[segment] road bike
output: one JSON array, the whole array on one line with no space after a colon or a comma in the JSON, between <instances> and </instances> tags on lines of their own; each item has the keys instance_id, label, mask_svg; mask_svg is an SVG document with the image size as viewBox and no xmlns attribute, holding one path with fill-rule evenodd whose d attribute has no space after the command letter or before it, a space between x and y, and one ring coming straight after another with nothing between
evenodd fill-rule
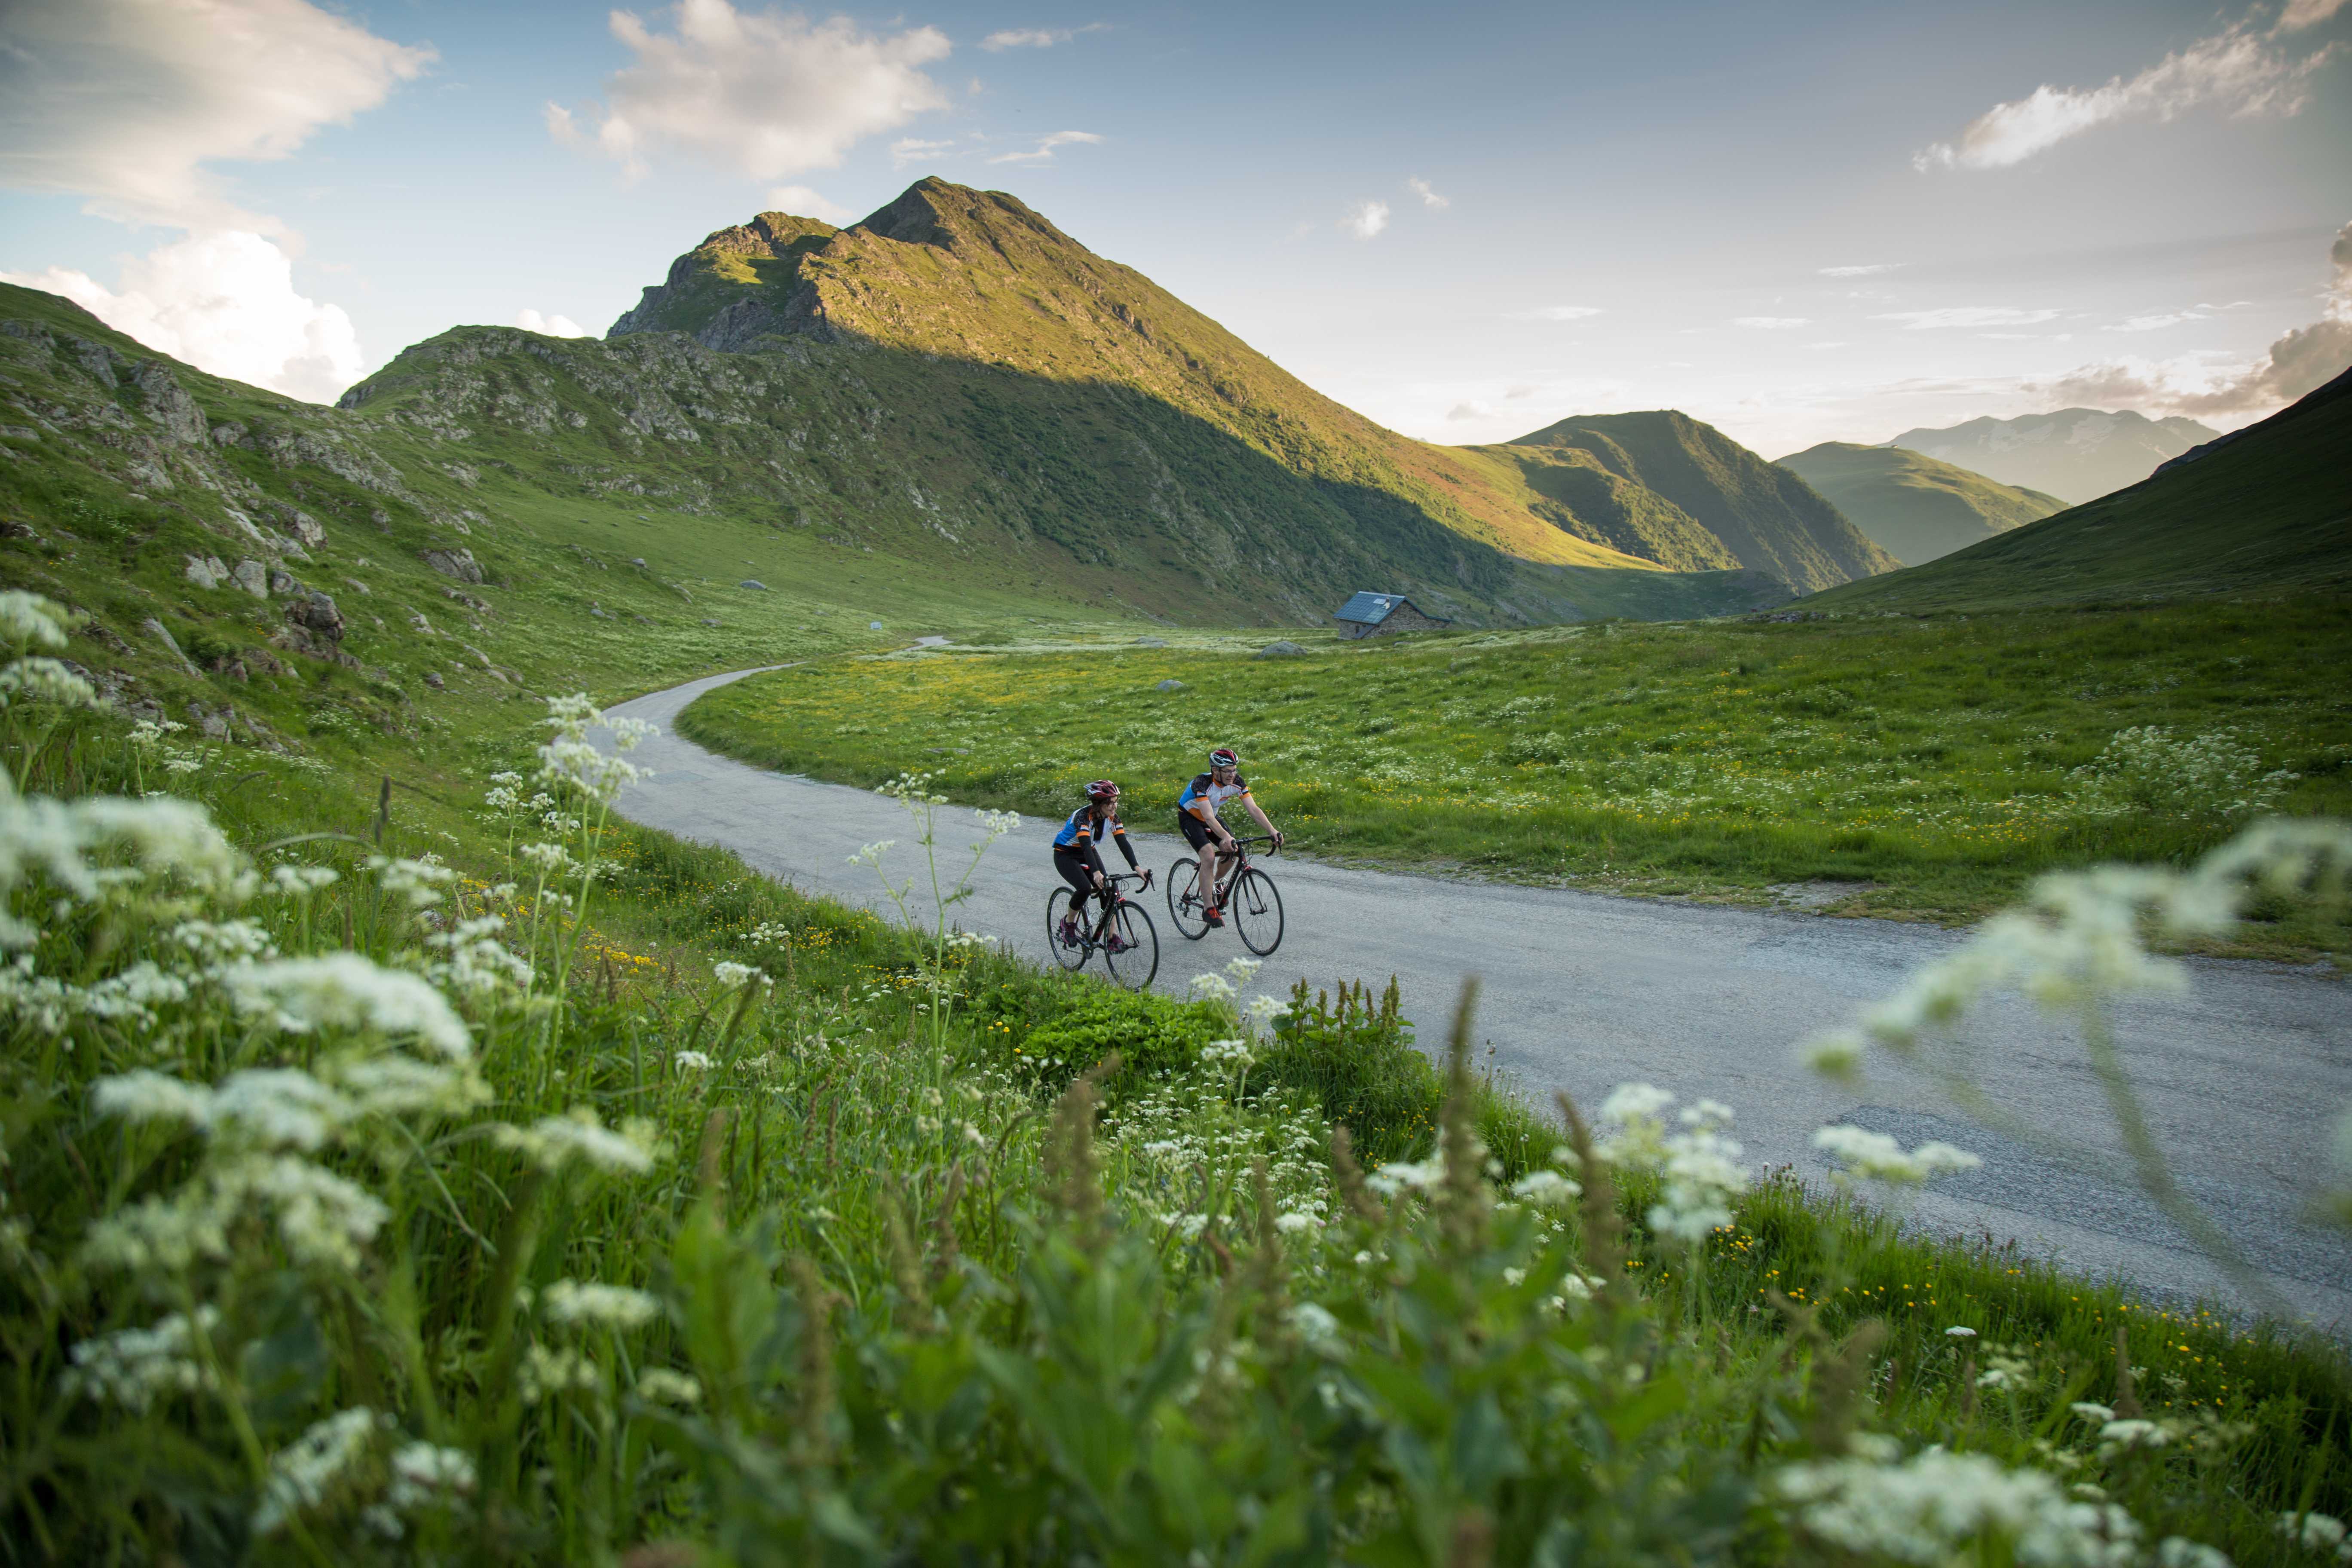
<instances>
[{"instance_id":1,"label":"road bike","mask_svg":"<svg viewBox=\"0 0 2352 1568\"><path fill-rule=\"evenodd\" d=\"M1103 953L1105 967L1116 984L1138 992L1150 985L1159 963L1159 945L1155 928L1143 906L1125 897L1122 884L1150 882L1150 872L1107 876L1112 900L1090 925L1081 924L1066 938L1062 921L1070 915L1075 894L1071 887L1058 887L1049 895L1046 917L1048 944L1057 963L1066 970L1078 971L1097 950Z\"/></svg>"},{"instance_id":2,"label":"road bike","mask_svg":"<svg viewBox=\"0 0 2352 1568\"><path fill-rule=\"evenodd\" d=\"M1264 845L1273 853L1276 841L1268 835L1235 838L1232 850L1220 849L1218 906L1248 951L1261 957L1270 955L1280 944L1285 927L1282 900L1271 878L1250 861L1250 846ZM1166 888L1169 910L1178 931L1188 940L1200 940L1209 929L1199 896L1197 855L1177 860L1170 868Z\"/></svg>"}]
</instances>

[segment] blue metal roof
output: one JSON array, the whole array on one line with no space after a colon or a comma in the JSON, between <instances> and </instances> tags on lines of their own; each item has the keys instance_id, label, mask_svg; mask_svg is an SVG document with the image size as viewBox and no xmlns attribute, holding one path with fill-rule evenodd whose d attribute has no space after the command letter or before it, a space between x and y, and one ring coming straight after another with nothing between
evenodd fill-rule
<instances>
[{"instance_id":1,"label":"blue metal roof","mask_svg":"<svg viewBox=\"0 0 2352 1568\"><path fill-rule=\"evenodd\" d=\"M1342 621L1370 625L1378 625L1386 619L1396 607L1406 603L1404 595L1359 592L1335 614L1335 618Z\"/></svg>"}]
</instances>

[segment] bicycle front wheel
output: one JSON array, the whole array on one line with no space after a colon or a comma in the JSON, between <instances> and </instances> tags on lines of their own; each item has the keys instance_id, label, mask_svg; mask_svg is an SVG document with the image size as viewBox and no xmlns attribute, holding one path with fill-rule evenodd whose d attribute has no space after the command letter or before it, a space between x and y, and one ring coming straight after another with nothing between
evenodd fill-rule
<instances>
[{"instance_id":1,"label":"bicycle front wheel","mask_svg":"<svg viewBox=\"0 0 2352 1568\"><path fill-rule=\"evenodd\" d=\"M1156 931L1146 910L1139 904L1123 900L1116 908L1110 924L1110 940L1105 946L1106 966L1118 984L1131 991L1140 991L1149 986L1156 974L1159 960L1159 946Z\"/></svg>"},{"instance_id":2,"label":"bicycle front wheel","mask_svg":"<svg viewBox=\"0 0 2352 1568\"><path fill-rule=\"evenodd\" d=\"M1243 871L1228 897L1224 913L1245 947L1259 957L1268 956L1280 945L1285 925L1282 900L1271 879L1253 866Z\"/></svg>"},{"instance_id":3,"label":"bicycle front wheel","mask_svg":"<svg viewBox=\"0 0 2352 1568\"><path fill-rule=\"evenodd\" d=\"M1187 940L1196 941L1205 935L1209 928L1204 918L1198 891L1199 867L1197 859L1188 858L1175 862L1169 870L1166 882L1166 897L1169 911L1176 930Z\"/></svg>"},{"instance_id":4,"label":"bicycle front wheel","mask_svg":"<svg viewBox=\"0 0 2352 1568\"><path fill-rule=\"evenodd\" d=\"M1047 947L1062 968L1074 971L1083 966L1090 952L1082 929L1076 940L1065 944L1062 929L1065 919L1072 915L1073 889L1064 887L1055 889L1049 896L1046 916Z\"/></svg>"}]
</instances>

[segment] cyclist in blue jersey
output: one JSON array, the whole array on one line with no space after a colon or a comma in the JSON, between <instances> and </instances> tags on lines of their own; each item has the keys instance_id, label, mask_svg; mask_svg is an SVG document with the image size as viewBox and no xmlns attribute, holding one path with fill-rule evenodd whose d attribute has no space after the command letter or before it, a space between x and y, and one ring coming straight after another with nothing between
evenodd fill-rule
<instances>
[{"instance_id":1,"label":"cyclist in blue jersey","mask_svg":"<svg viewBox=\"0 0 2352 1568\"><path fill-rule=\"evenodd\" d=\"M1210 770L1194 777L1183 789L1177 804L1177 822L1187 841L1200 855L1199 886L1206 924L1222 928L1223 921L1216 902L1218 855L1234 850L1234 838L1218 818L1221 806L1237 798L1279 848L1284 839L1251 795L1248 784L1239 773L1240 758L1233 749L1220 746L1209 754Z\"/></svg>"},{"instance_id":2,"label":"cyclist in blue jersey","mask_svg":"<svg viewBox=\"0 0 2352 1568\"><path fill-rule=\"evenodd\" d=\"M1098 896L1108 909L1115 896L1108 887L1098 847L1106 833L1119 849L1132 870L1140 869L1136 853L1128 839L1116 806L1121 792L1115 781L1098 780L1087 785L1087 803L1070 815L1054 838L1055 867L1074 889L1069 913L1063 918L1056 938L1066 946L1076 946L1080 939L1089 893ZM1111 952L1123 951L1125 944L1115 931L1108 938ZM1144 886L1150 886L1150 873L1144 872Z\"/></svg>"}]
</instances>

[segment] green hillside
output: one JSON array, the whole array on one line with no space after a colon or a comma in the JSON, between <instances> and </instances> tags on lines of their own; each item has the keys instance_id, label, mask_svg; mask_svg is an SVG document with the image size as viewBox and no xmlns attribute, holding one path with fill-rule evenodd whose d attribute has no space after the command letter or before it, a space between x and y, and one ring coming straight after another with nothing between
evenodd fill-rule
<instances>
[{"instance_id":1,"label":"green hillside","mask_svg":"<svg viewBox=\"0 0 2352 1568\"><path fill-rule=\"evenodd\" d=\"M1801 480L1708 426L1675 410L1568 418L1509 443L1469 449L1513 475L1532 497L1529 510L1578 537L1682 570L1738 565L1808 592L1895 569L1898 563Z\"/></svg>"},{"instance_id":2,"label":"green hillside","mask_svg":"<svg viewBox=\"0 0 2352 1568\"><path fill-rule=\"evenodd\" d=\"M2159 465L2219 435L2211 427L2180 416L2153 420L2133 410L2106 411L2075 407L2006 419L1981 417L1948 428L1912 428L1886 442L1888 447L1911 449L2011 486L2031 488L2078 505L2146 479Z\"/></svg>"},{"instance_id":3,"label":"green hillside","mask_svg":"<svg viewBox=\"0 0 2352 1568\"><path fill-rule=\"evenodd\" d=\"M2265 421L2208 446L2127 489L2007 532L1936 562L1865 584L1849 584L1804 601L1823 609L1916 611L2067 605L2120 599L2156 599L2263 588L2352 589L2352 373L2347 373Z\"/></svg>"},{"instance_id":4,"label":"green hillside","mask_svg":"<svg viewBox=\"0 0 2352 1568\"><path fill-rule=\"evenodd\" d=\"M2053 496L2001 484L1966 469L1907 449L1828 442L1778 459L1829 500L1865 535L1906 566L1917 565L2065 509L2067 503Z\"/></svg>"}]
</instances>

